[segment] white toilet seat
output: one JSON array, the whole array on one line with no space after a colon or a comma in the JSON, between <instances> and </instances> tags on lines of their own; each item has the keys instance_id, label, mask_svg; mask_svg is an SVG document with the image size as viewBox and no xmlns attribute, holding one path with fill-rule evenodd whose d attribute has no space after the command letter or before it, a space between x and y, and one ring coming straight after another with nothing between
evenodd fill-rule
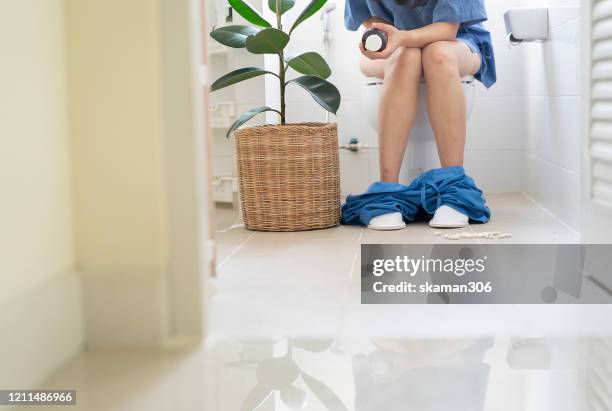
<instances>
[{"instance_id":1,"label":"white toilet seat","mask_svg":"<svg viewBox=\"0 0 612 411\"><path fill-rule=\"evenodd\" d=\"M362 87L362 99L369 122L374 130L378 130L378 105L382 88L384 82L382 79L374 77L366 77L364 85ZM462 87L466 98L466 120L470 119L475 99L475 80L474 76L466 76L461 78ZM427 88L425 79L422 78L419 95L419 106L421 114L417 115L417 123L419 120L419 116L428 122L426 103Z\"/></svg>"},{"instance_id":2,"label":"white toilet seat","mask_svg":"<svg viewBox=\"0 0 612 411\"><path fill-rule=\"evenodd\" d=\"M366 86L382 85L385 82L381 79L376 77L366 77ZM464 84L470 84L474 83L475 79L474 76L466 76L461 78L461 82ZM422 84L426 84L426 80L423 78L421 81Z\"/></svg>"}]
</instances>

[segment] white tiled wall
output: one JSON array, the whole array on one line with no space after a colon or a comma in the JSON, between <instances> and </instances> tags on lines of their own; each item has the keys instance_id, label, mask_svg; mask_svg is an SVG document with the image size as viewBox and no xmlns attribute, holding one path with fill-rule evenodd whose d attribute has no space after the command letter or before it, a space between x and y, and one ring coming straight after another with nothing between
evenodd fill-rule
<instances>
[{"instance_id":1,"label":"white tiled wall","mask_svg":"<svg viewBox=\"0 0 612 411\"><path fill-rule=\"evenodd\" d=\"M580 152L580 38L580 10L578 1L547 1L550 7L551 29L550 41L540 44L535 43L522 45L527 54L528 94L526 105L528 111L525 155L523 177L523 190L544 207L575 229L579 228L580 200L579 158Z\"/></svg>"}]
</instances>

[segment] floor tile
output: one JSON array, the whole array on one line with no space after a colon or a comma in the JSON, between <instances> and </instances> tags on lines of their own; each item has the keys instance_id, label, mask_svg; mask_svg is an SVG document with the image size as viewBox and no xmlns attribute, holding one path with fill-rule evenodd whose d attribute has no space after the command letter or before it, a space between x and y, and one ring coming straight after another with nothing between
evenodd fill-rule
<instances>
[{"instance_id":1,"label":"floor tile","mask_svg":"<svg viewBox=\"0 0 612 411\"><path fill-rule=\"evenodd\" d=\"M486 195L487 203L492 213L491 222L497 222L501 221L506 222L543 221L553 221L554 218L522 193L512 193L510 194L490 194Z\"/></svg>"},{"instance_id":2,"label":"floor tile","mask_svg":"<svg viewBox=\"0 0 612 411\"><path fill-rule=\"evenodd\" d=\"M348 278L349 272L357 245L356 240L319 241L305 240L282 241L282 237L275 236L267 237L254 234L229 261L221 267L218 273L219 278L226 278L230 277L239 278L303 278L327 276L339 276Z\"/></svg>"},{"instance_id":3,"label":"floor tile","mask_svg":"<svg viewBox=\"0 0 612 411\"><path fill-rule=\"evenodd\" d=\"M457 243L457 241L448 240L443 237L447 234L455 234L463 232L470 232L469 228L461 229L454 229L448 230L434 229L430 227L425 223L413 223L408 225L406 229L402 230L388 232L369 230L365 230L362 240L362 244L436 244ZM477 240L462 240L461 243L468 244L477 244Z\"/></svg>"},{"instance_id":4,"label":"floor tile","mask_svg":"<svg viewBox=\"0 0 612 411\"><path fill-rule=\"evenodd\" d=\"M412 223L404 230L388 232L373 231L358 227L338 227L331 229L305 232L283 233L254 232L241 228L235 228L217 233L220 253L224 258L218 272L214 301L222 306L239 306L250 300L249 311L281 306L309 308L315 301L322 306L334 307L349 303L358 303L360 279L360 244L496 244L579 243L579 236L522 194L488 194L488 202L494 213L493 221L485 225L474 224L467 228L452 230L431 229L425 222ZM448 234L490 232L497 231L513 234L511 238L502 240L471 239L467 240L450 240L443 237Z\"/></svg>"},{"instance_id":5,"label":"floor tile","mask_svg":"<svg viewBox=\"0 0 612 411\"><path fill-rule=\"evenodd\" d=\"M215 230L224 230L240 222L240 215L239 210L235 209L230 205L224 205L219 204L215 206L214 216Z\"/></svg>"},{"instance_id":6,"label":"floor tile","mask_svg":"<svg viewBox=\"0 0 612 411\"><path fill-rule=\"evenodd\" d=\"M337 240L356 240L360 235L363 230L363 227L355 226L339 226L334 228L297 232L257 232L256 235L257 240L261 239L270 240L268 239L276 240L280 243L285 243L289 241L302 240L314 240L318 241Z\"/></svg>"},{"instance_id":7,"label":"floor tile","mask_svg":"<svg viewBox=\"0 0 612 411\"><path fill-rule=\"evenodd\" d=\"M503 244L571 244L580 243L580 235L559 222L553 221L539 221L526 221L522 223L502 221L493 221L485 226L477 227L473 227L474 232L490 232L497 231L512 234L511 238L499 240L481 240L482 244L494 244L498 243Z\"/></svg>"},{"instance_id":8,"label":"floor tile","mask_svg":"<svg viewBox=\"0 0 612 411\"><path fill-rule=\"evenodd\" d=\"M249 238L254 235L254 233L243 228L235 228L233 229L229 229L225 231L220 231L215 233L215 237L217 245L217 254L216 259L218 267L226 262L229 257Z\"/></svg>"}]
</instances>

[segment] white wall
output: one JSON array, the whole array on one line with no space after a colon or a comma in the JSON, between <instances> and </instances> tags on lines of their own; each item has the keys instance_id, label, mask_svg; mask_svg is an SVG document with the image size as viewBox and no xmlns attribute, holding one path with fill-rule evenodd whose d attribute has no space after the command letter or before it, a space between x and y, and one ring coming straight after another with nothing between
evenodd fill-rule
<instances>
[{"instance_id":1,"label":"white wall","mask_svg":"<svg viewBox=\"0 0 612 411\"><path fill-rule=\"evenodd\" d=\"M2 145L0 152L0 179L2 189L0 235L3 253L0 263L0 270L6 280L0 288L0 302L6 302L47 281L52 277L73 269L74 257L72 237L72 217L68 129L66 107L63 22L61 1L30 1L17 2L2 0L0 4L0 48L3 74L0 78L0 111L2 115L0 134Z\"/></svg>"},{"instance_id":2,"label":"white wall","mask_svg":"<svg viewBox=\"0 0 612 411\"><path fill-rule=\"evenodd\" d=\"M2 72L0 79L0 186L2 190L0 198L0 361L0 387L26 387L33 384L79 350L82 342L81 308L78 276L74 272L73 216L65 68L64 59L64 24L62 0L0 0L0 64Z\"/></svg>"},{"instance_id":3,"label":"white wall","mask_svg":"<svg viewBox=\"0 0 612 411\"><path fill-rule=\"evenodd\" d=\"M83 275L88 343L92 345L125 344L149 344L162 338L165 325L161 319L165 300L163 285L169 262L163 122L161 53L160 2L144 0L128 1L66 0L67 36L70 83L70 102L75 181L76 239L80 270Z\"/></svg>"},{"instance_id":4,"label":"white wall","mask_svg":"<svg viewBox=\"0 0 612 411\"><path fill-rule=\"evenodd\" d=\"M66 0L68 63L70 83L70 118L74 160L76 248L79 269L82 274L87 340L89 346L149 346L167 343L172 338L198 338L203 330L203 303L205 275L208 271L203 245L210 237L208 221L208 159L205 154L206 132L202 115L205 106L201 81L196 74L202 59L201 29L196 21L200 15L199 0L131 0Z\"/></svg>"},{"instance_id":5,"label":"white wall","mask_svg":"<svg viewBox=\"0 0 612 411\"><path fill-rule=\"evenodd\" d=\"M577 231L580 225L580 185L581 123L581 90L580 31L580 9L578 1L550 1L551 39L543 44L528 44L523 46L527 51L528 83L528 92L527 109L529 114L523 180L523 190L535 200ZM574 2L574 7L568 6Z\"/></svg>"}]
</instances>

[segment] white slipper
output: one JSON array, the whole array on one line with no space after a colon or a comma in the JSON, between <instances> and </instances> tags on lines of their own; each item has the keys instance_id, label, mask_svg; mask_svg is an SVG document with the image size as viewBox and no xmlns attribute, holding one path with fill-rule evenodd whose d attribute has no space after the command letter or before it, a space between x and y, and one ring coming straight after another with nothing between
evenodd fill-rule
<instances>
[{"instance_id":1,"label":"white slipper","mask_svg":"<svg viewBox=\"0 0 612 411\"><path fill-rule=\"evenodd\" d=\"M406 223L404 222L402 214L398 212L394 212L396 213L391 213L372 218L367 228L373 230L383 231L387 231L400 230L406 228Z\"/></svg>"},{"instance_id":2,"label":"white slipper","mask_svg":"<svg viewBox=\"0 0 612 411\"><path fill-rule=\"evenodd\" d=\"M457 211L450 207L443 205L437 209L432 220L429 222L429 226L435 228L460 228L465 227L469 225L469 218L465 215Z\"/></svg>"}]
</instances>

